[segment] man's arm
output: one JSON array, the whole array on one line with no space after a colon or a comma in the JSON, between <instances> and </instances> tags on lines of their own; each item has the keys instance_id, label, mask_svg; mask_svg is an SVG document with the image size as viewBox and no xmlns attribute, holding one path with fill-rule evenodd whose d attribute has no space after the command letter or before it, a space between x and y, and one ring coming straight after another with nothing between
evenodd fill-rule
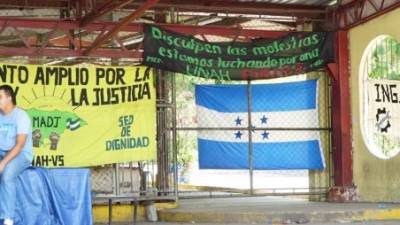
<instances>
[{"instance_id":1,"label":"man's arm","mask_svg":"<svg viewBox=\"0 0 400 225\"><path fill-rule=\"evenodd\" d=\"M0 174L3 172L9 161L10 161L16 157L22 150L25 144L27 138L27 134L18 134L16 140L16 144L6 155L0 162Z\"/></svg>"}]
</instances>

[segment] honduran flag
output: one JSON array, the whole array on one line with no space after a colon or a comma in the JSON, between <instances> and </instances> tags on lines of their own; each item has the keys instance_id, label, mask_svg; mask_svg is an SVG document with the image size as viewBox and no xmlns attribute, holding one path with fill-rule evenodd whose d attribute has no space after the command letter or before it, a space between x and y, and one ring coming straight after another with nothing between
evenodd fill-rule
<instances>
[{"instance_id":1,"label":"honduran flag","mask_svg":"<svg viewBox=\"0 0 400 225\"><path fill-rule=\"evenodd\" d=\"M252 101L251 105L252 113L252 127L264 129L252 131L253 155L253 169L260 170L300 169L321 170L325 167L324 159L320 141L320 131L314 130L309 131L269 130L269 128L319 128L319 119L317 99L318 80L308 80L304 81L268 84L254 84L251 88ZM247 85L197 85L195 90L198 127L228 128L248 128L248 116ZM249 140L248 131L244 130L208 130L198 131L199 169L249 169Z\"/></svg>"}]
</instances>

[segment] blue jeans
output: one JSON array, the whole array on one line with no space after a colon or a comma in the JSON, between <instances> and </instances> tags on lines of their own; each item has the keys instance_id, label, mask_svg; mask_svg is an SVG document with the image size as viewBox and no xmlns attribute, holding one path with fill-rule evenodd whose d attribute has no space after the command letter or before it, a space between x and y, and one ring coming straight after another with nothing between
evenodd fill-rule
<instances>
[{"instance_id":1,"label":"blue jeans","mask_svg":"<svg viewBox=\"0 0 400 225\"><path fill-rule=\"evenodd\" d=\"M8 218L13 219L15 215L16 203L16 182L19 175L26 169L30 166L31 162L27 157L20 153L13 159L7 164L4 170L0 175L0 219ZM0 160L4 158L7 153L8 152L0 151Z\"/></svg>"}]
</instances>

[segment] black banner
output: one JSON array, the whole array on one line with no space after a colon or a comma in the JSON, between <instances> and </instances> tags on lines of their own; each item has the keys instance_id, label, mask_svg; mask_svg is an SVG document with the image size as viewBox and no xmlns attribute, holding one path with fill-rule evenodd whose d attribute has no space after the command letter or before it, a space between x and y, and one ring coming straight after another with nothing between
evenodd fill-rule
<instances>
[{"instance_id":1,"label":"black banner","mask_svg":"<svg viewBox=\"0 0 400 225\"><path fill-rule=\"evenodd\" d=\"M228 42L222 43L206 42L191 36L187 36L166 30L160 27L151 25L145 25L144 30L144 64L159 69L205 78L223 80L243 80L264 79L288 76L309 72L322 68L328 63L333 62L333 37L332 33L324 32L294 32L282 38L274 40L268 40L262 39L249 42Z\"/></svg>"}]
</instances>

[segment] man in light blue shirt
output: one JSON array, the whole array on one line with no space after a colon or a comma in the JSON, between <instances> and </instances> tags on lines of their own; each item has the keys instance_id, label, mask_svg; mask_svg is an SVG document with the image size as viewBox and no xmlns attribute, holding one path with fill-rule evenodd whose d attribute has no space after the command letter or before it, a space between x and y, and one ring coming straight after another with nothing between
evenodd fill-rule
<instances>
[{"instance_id":1,"label":"man in light blue shirt","mask_svg":"<svg viewBox=\"0 0 400 225\"><path fill-rule=\"evenodd\" d=\"M16 202L16 181L19 175L30 166L32 159L32 131L30 118L25 111L16 106L16 96L12 88L7 85L1 85L0 88L0 221L3 220L4 225L13 225L13 220L15 216Z\"/></svg>"}]
</instances>

